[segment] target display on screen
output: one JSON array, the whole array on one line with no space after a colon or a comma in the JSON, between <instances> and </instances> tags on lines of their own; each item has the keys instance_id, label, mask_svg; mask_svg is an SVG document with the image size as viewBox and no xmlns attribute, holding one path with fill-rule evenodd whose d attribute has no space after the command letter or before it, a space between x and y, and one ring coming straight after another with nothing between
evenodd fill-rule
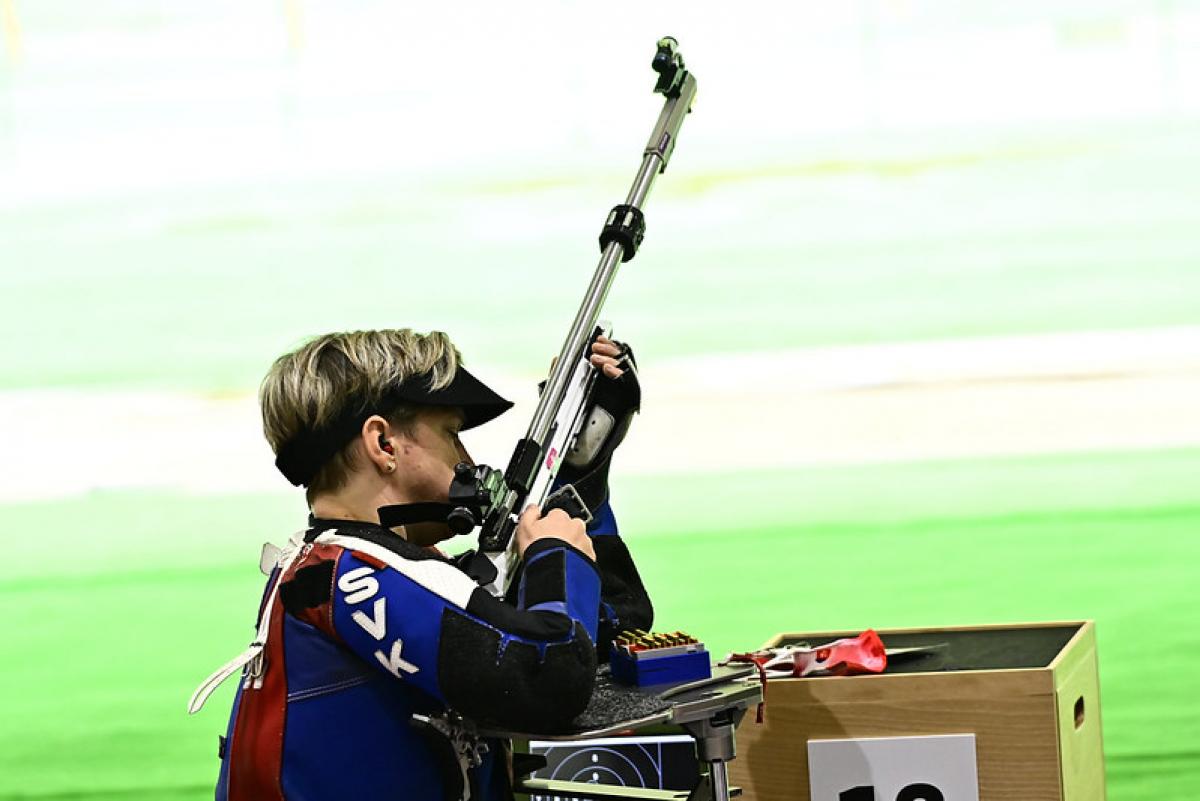
<instances>
[{"instance_id":1,"label":"target display on screen","mask_svg":"<svg viewBox=\"0 0 1200 801\"><path fill-rule=\"evenodd\" d=\"M693 739L685 734L647 737L621 737L574 741L530 741L530 753L545 755L548 765L534 774L535 778L664 790L691 790L696 784L698 771ZM558 801L554 796L531 796L531 801Z\"/></svg>"}]
</instances>

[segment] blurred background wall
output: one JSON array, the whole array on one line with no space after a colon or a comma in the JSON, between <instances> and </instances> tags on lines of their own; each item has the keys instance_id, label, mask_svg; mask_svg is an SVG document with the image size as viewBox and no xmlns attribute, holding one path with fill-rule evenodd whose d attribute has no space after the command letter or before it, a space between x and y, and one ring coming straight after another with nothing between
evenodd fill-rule
<instances>
[{"instance_id":1,"label":"blurred background wall","mask_svg":"<svg viewBox=\"0 0 1200 801\"><path fill-rule=\"evenodd\" d=\"M527 422L537 382L558 347L597 259L595 238L607 209L623 197L658 109L649 63L657 37L674 34L701 87L674 158L647 205L647 243L620 276L605 313L639 352L645 407L614 468L614 506L656 601L659 626L696 632L717 652L755 647L778 631L1096 618L1098 627L1111 798L1192 798L1200 788L1200 705L1195 698L1200 538L1200 201L1200 3L1191 0L744 2L430 4L301 0L167 4L128 0L0 0L0 494L6 567L0 575L0 799L209 798L232 686L190 720L183 707L193 686L246 644L260 588L257 548L304 525L303 500L275 472L259 431L253 392L272 358L326 330L406 326L449 331L475 370L519 401L518 409L467 441L477 459L501 463Z\"/></svg>"}]
</instances>

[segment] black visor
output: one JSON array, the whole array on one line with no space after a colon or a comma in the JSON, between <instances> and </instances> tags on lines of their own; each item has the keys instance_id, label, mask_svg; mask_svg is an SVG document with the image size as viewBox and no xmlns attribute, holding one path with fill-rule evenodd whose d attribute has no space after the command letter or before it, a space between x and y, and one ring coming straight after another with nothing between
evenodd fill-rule
<instances>
[{"instance_id":1,"label":"black visor","mask_svg":"<svg viewBox=\"0 0 1200 801\"><path fill-rule=\"evenodd\" d=\"M275 461L276 466L294 486L307 486L324 464L357 435L366 419L375 414L385 415L402 404L460 408L464 415L464 430L486 423L511 408L513 404L493 391L460 366L451 382L438 390L429 389L430 374L413 376L388 391L375 403L350 400L342 413L328 425L318 430L303 432L282 446Z\"/></svg>"}]
</instances>

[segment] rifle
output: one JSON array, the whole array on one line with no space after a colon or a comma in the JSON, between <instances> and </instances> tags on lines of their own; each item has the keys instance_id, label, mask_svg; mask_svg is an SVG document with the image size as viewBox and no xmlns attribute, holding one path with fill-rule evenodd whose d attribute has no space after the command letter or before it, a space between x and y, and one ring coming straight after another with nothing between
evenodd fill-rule
<instances>
[{"instance_id":1,"label":"rifle","mask_svg":"<svg viewBox=\"0 0 1200 801\"><path fill-rule=\"evenodd\" d=\"M659 74L654 91L665 96L665 102L643 154L642 163L625 200L610 211L599 238L602 256L547 381L526 434L518 443L504 472L485 465L457 464L449 495L449 526L457 534L465 534L480 526L479 547L470 573L495 596L505 596L518 561L513 538L518 514L529 504L538 504L544 513L556 507L590 523L591 513L571 484L550 492L562 460L572 453L584 453L604 440L608 424L588 414L597 372L589 362L590 347L599 334L609 335L608 325L598 325L599 316L621 262L631 261L644 237L645 223L642 207L657 176L667 168L684 118L691 108L696 91L696 80L686 69L675 38L660 38L651 67ZM382 525L391 525L384 514L390 507L380 509Z\"/></svg>"}]
</instances>

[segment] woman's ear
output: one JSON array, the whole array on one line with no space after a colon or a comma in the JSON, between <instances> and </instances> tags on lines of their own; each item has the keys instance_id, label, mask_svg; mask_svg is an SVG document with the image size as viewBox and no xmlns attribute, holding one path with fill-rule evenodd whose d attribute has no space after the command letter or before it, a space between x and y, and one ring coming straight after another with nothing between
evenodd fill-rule
<instances>
[{"instance_id":1,"label":"woman's ear","mask_svg":"<svg viewBox=\"0 0 1200 801\"><path fill-rule=\"evenodd\" d=\"M393 434L392 428L386 419L378 415L371 415L363 424L361 432L361 439L368 461L376 467L381 473L390 474L396 470L396 445L392 442Z\"/></svg>"}]
</instances>

